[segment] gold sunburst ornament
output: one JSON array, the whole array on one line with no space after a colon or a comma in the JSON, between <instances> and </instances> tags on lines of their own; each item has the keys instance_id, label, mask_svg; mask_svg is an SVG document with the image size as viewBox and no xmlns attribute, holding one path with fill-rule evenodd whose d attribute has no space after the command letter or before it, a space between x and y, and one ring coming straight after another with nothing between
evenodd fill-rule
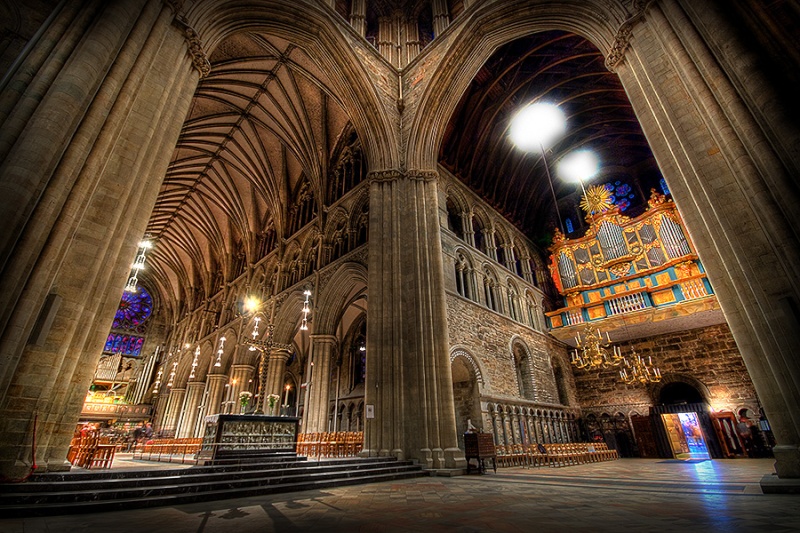
<instances>
[{"instance_id":1,"label":"gold sunburst ornament","mask_svg":"<svg viewBox=\"0 0 800 533\"><path fill-rule=\"evenodd\" d=\"M611 199L612 193L602 185L598 186L590 186L585 192L585 194L580 203L581 208L588 214L598 213L603 212L609 209L614 205Z\"/></svg>"}]
</instances>

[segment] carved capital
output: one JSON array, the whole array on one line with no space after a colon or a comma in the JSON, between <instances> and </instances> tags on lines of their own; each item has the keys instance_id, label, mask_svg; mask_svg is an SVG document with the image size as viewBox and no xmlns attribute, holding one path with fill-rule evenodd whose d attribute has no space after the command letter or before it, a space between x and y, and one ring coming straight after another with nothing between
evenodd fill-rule
<instances>
[{"instance_id":1,"label":"carved capital","mask_svg":"<svg viewBox=\"0 0 800 533\"><path fill-rule=\"evenodd\" d=\"M403 174L400 170L394 169L387 169L389 170L372 171L367 176L369 183L375 183L390 182L398 180L402 178Z\"/></svg>"},{"instance_id":2,"label":"carved capital","mask_svg":"<svg viewBox=\"0 0 800 533\"><path fill-rule=\"evenodd\" d=\"M188 48L187 52L191 58L193 66L200 73L200 79L205 78L210 72L211 66L207 56L203 48L201 40L195 30L189 26L188 22L182 15L177 15L173 22L175 26L183 32Z\"/></svg>"},{"instance_id":3,"label":"carved capital","mask_svg":"<svg viewBox=\"0 0 800 533\"><path fill-rule=\"evenodd\" d=\"M174 15L178 15L184 4L184 0L163 0L163 2L166 6L170 8Z\"/></svg>"},{"instance_id":4,"label":"carved capital","mask_svg":"<svg viewBox=\"0 0 800 533\"><path fill-rule=\"evenodd\" d=\"M620 26L617 32L612 46L607 55L605 62L606 68L611 72L615 72L616 66L624 59L625 53L629 45L633 32L633 28L639 21L643 19L647 8L654 1L642 0L635 0L633 3L633 12Z\"/></svg>"},{"instance_id":5,"label":"carved capital","mask_svg":"<svg viewBox=\"0 0 800 533\"><path fill-rule=\"evenodd\" d=\"M429 170L409 170L407 173L407 177L412 180L423 181L429 182L438 180L438 172Z\"/></svg>"}]
</instances>

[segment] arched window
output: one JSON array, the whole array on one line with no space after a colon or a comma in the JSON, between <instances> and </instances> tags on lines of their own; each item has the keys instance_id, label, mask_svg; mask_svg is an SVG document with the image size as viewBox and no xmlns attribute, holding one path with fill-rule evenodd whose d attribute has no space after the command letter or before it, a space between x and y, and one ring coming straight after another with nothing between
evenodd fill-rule
<instances>
[{"instance_id":1,"label":"arched window","mask_svg":"<svg viewBox=\"0 0 800 533\"><path fill-rule=\"evenodd\" d=\"M528 323L531 327L537 330L540 330L539 308L533 297L529 293L526 297L526 303Z\"/></svg>"},{"instance_id":2,"label":"arched window","mask_svg":"<svg viewBox=\"0 0 800 533\"><path fill-rule=\"evenodd\" d=\"M525 399L534 400L535 396L529 355L527 350L521 342L515 342L512 347L513 358L520 396Z\"/></svg>"},{"instance_id":3,"label":"arched window","mask_svg":"<svg viewBox=\"0 0 800 533\"><path fill-rule=\"evenodd\" d=\"M568 218L565 219L566 232L568 233L572 233L574 232L574 228L573 224L572 219L568 217Z\"/></svg>"},{"instance_id":4,"label":"arched window","mask_svg":"<svg viewBox=\"0 0 800 533\"><path fill-rule=\"evenodd\" d=\"M448 198L446 204L448 223L449 229L455 233L458 238L464 240L464 234L462 220L462 216L452 199Z\"/></svg>"},{"instance_id":5,"label":"arched window","mask_svg":"<svg viewBox=\"0 0 800 533\"><path fill-rule=\"evenodd\" d=\"M554 361L551 361L551 365L553 370L553 374L558 396L559 403L563 405L569 405L569 399L567 391L567 387L565 381L565 374L560 364Z\"/></svg>"}]
</instances>

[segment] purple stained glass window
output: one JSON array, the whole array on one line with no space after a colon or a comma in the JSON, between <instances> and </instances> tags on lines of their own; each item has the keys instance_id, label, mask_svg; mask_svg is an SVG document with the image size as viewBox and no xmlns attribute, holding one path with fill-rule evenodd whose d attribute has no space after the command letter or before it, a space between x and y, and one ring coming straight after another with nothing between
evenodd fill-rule
<instances>
[{"instance_id":1,"label":"purple stained glass window","mask_svg":"<svg viewBox=\"0 0 800 533\"><path fill-rule=\"evenodd\" d=\"M603 186L612 194L609 200L618 207L620 211L624 211L631 205L631 201L636 197L630 185L619 180L615 180L617 181L605 183Z\"/></svg>"},{"instance_id":2,"label":"purple stained glass window","mask_svg":"<svg viewBox=\"0 0 800 533\"><path fill-rule=\"evenodd\" d=\"M127 356L140 356L144 341L144 337L142 337L131 335L126 335L118 333L110 333L104 348L104 352L113 353L120 353Z\"/></svg>"},{"instance_id":3,"label":"purple stained glass window","mask_svg":"<svg viewBox=\"0 0 800 533\"><path fill-rule=\"evenodd\" d=\"M117 329L133 329L139 327L150 315L152 311L152 299L149 294L143 287L139 286L136 292L124 292L113 322L112 328Z\"/></svg>"}]
</instances>

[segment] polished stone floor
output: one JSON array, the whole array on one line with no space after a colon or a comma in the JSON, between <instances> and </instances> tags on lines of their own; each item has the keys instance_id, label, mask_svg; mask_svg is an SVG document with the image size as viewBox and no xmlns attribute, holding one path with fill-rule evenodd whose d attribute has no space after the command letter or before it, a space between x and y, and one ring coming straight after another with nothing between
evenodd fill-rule
<instances>
[{"instance_id":1,"label":"polished stone floor","mask_svg":"<svg viewBox=\"0 0 800 533\"><path fill-rule=\"evenodd\" d=\"M419 532L442 531L474 532L625 531L716 531L723 532L800 531L800 496L762 494L758 481L773 470L771 459L718 460L692 463L644 459L623 459L615 461L558 468L502 468L495 474L426 478L284 494L108 513L19 519L0 519L0 532L23 533L98 531L118 533L149 533L218 532L227 533L315 531L324 532Z\"/></svg>"}]
</instances>

